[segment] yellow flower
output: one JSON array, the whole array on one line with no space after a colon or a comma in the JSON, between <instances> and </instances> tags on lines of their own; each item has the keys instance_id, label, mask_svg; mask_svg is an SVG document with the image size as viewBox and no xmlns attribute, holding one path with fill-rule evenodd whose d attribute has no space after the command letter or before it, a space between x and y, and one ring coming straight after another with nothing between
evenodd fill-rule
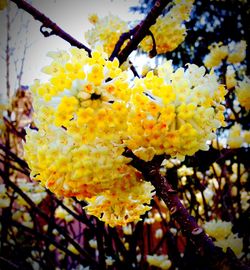
<instances>
[{"instance_id":1,"label":"yellow flower","mask_svg":"<svg viewBox=\"0 0 250 270\"><path fill-rule=\"evenodd\" d=\"M231 233L228 237L224 239L220 239L214 242L216 246L218 246L222 248L225 253L228 247L232 249L236 256L241 257L243 248L243 238L239 238L237 234L235 234Z\"/></svg>"},{"instance_id":2,"label":"yellow flower","mask_svg":"<svg viewBox=\"0 0 250 270\"><path fill-rule=\"evenodd\" d=\"M67 110L70 111L74 111L78 104L78 102L77 98L73 96L69 97L67 96L63 96L65 97L62 97L61 101L58 107L58 110L61 111Z\"/></svg>"},{"instance_id":3,"label":"yellow flower","mask_svg":"<svg viewBox=\"0 0 250 270\"><path fill-rule=\"evenodd\" d=\"M76 255L79 255L79 251L71 244L68 245L68 250L69 250Z\"/></svg>"},{"instance_id":4,"label":"yellow flower","mask_svg":"<svg viewBox=\"0 0 250 270\"><path fill-rule=\"evenodd\" d=\"M205 230L208 235L216 239L217 240L221 239L225 239L231 232L232 228L232 224L233 223L224 221L218 220L211 220L213 221L205 222L204 227Z\"/></svg>"},{"instance_id":5,"label":"yellow flower","mask_svg":"<svg viewBox=\"0 0 250 270\"><path fill-rule=\"evenodd\" d=\"M90 241L89 239L89 244L91 248L96 249L97 247L97 241L93 239L91 239Z\"/></svg>"},{"instance_id":6,"label":"yellow flower","mask_svg":"<svg viewBox=\"0 0 250 270\"><path fill-rule=\"evenodd\" d=\"M161 239L163 235L163 232L161 228L159 230L158 228L155 232L155 238L157 239Z\"/></svg>"},{"instance_id":7,"label":"yellow flower","mask_svg":"<svg viewBox=\"0 0 250 270\"><path fill-rule=\"evenodd\" d=\"M97 15L98 14L92 14L90 15L89 15L88 19L90 23L95 24L97 23L99 19Z\"/></svg>"},{"instance_id":8,"label":"yellow flower","mask_svg":"<svg viewBox=\"0 0 250 270\"><path fill-rule=\"evenodd\" d=\"M88 78L87 76L88 81L92 83L96 86L98 86L103 82L104 76L104 70L102 66L98 65L94 65L92 68L91 72L88 73Z\"/></svg>"},{"instance_id":9,"label":"yellow flower","mask_svg":"<svg viewBox=\"0 0 250 270\"><path fill-rule=\"evenodd\" d=\"M191 119L195 113L196 109L196 105L192 103L188 103L190 104L181 104L178 108L178 115L181 119L186 120Z\"/></svg>"},{"instance_id":10,"label":"yellow flower","mask_svg":"<svg viewBox=\"0 0 250 270\"><path fill-rule=\"evenodd\" d=\"M236 87L236 94L241 105L247 109L245 110L250 110L250 79L247 77L243 77L245 78L241 81L238 81L238 85Z\"/></svg>"},{"instance_id":11,"label":"yellow flower","mask_svg":"<svg viewBox=\"0 0 250 270\"><path fill-rule=\"evenodd\" d=\"M141 180L136 180L127 176L126 180L116 184L114 189L106 192L98 196L87 199L88 204L85 208L89 214L95 215L101 220L107 223L112 227L117 225L124 226L128 223L134 221L139 221L142 214L151 209L149 205L153 194L153 188L150 183L139 181Z\"/></svg>"},{"instance_id":12,"label":"yellow flower","mask_svg":"<svg viewBox=\"0 0 250 270\"><path fill-rule=\"evenodd\" d=\"M168 270L171 266L172 264L168 257L168 255L158 255L154 254L156 255L147 255L147 261L150 266L154 266L164 270Z\"/></svg>"},{"instance_id":13,"label":"yellow flower","mask_svg":"<svg viewBox=\"0 0 250 270\"><path fill-rule=\"evenodd\" d=\"M69 214L66 210L61 207L63 206L58 206L55 212L55 216L56 218L65 220L67 222L71 222L74 218L73 216Z\"/></svg>"},{"instance_id":14,"label":"yellow flower","mask_svg":"<svg viewBox=\"0 0 250 270\"><path fill-rule=\"evenodd\" d=\"M240 124L235 124L230 128L228 136L227 141L228 146L233 149L234 148L240 148L244 142L243 132Z\"/></svg>"},{"instance_id":15,"label":"yellow flower","mask_svg":"<svg viewBox=\"0 0 250 270\"><path fill-rule=\"evenodd\" d=\"M237 42L232 41L232 42L228 44L229 50L229 54L227 60L228 63L232 63L233 64L241 62L245 59L246 55L246 50L247 44L245 40L240 40L242 41L235 43Z\"/></svg>"},{"instance_id":16,"label":"yellow flower","mask_svg":"<svg viewBox=\"0 0 250 270\"><path fill-rule=\"evenodd\" d=\"M31 198L33 202L38 205L47 195L47 194L44 189L37 183L33 182L28 182L28 180L24 178L19 178L15 181L17 181L17 184L22 191ZM19 205L28 206L29 206L25 200L20 196L19 195L16 201L17 201Z\"/></svg>"},{"instance_id":17,"label":"yellow flower","mask_svg":"<svg viewBox=\"0 0 250 270\"><path fill-rule=\"evenodd\" d=\"M157 54L161 54L172 51L180 45L184 41L186 34L186 28L183 24L184 20L188 20L192 7L194 0L184 1L179 1L175 0L177 1L173 1L174 5L167 14L159 17L154 25L149 28L152 33L156 42L156 48ZM153 46L152 37L148 36L141 42L140 46L144 51L148 52L152 50Z\"/></svg>"},{"instance_id":18,"label":"yellow flower","mask_svg":"<svg viewBox=\"0 0 250 270\"><path fill-rule=\"evenodd\" d=\"M129 225L126 225L122 227L123 231L124 234L127 235L132 235L132 228L131 224L127 224Z\"/></svg>"},{"instance_id":19,"label":"yellow flower","mask_svg":"<svg viewBox=\"0 0 250 270\"><path fill-rule=\"evenodd\" d=\"M79 63L66 63L65 67L69 74L69 78L73 80L76 79L84 79L85 77L85 73L84 73L82 65Z\"/></svg>"},{"instance_id":20,"label":"yellow flower","mask_svg":"<svg viewBox=\"0 0 250 270\"><path fill-rule=\"evenodd\" d=\"M55 76L60 74L63 70L63 68L61 64L56 61L53 61L50 65L43 68L42 71L43 72L47 74Z\"/></svg>"},{"instance_id":21,"label":"yellow flower","mask_svg":"<svg viewBox=\"0 0 250 270\"><path fill-rule=\"evenodd\" d=\"M86 32L85 34L85 38L90 45L91 47L95 47L98 43L102 45L105 52L110 56L113 51L116 44L120 37L120 35L128 31L129 30L127 22L126 22L122 20L117 16L115 16L111 14L109 14L109 15L102 18L101 19L94 15L93 17L93 15L89 17L90 22L94 24L94 27Z\"/></svg>"},{"instance_id":22,"label":"yellow flower","mask_svg":"<svg viewBox=\"0 0 250 270\"><path fill-rule=\"evenodd\" d=\"M243 189L241 192L241 205L243 210L246 211L248 208L249 210L250 202L249 204L250 198L250 192Z\"/></svg>"},{"instance_id":23,"label":"yellow flower","mask_svg":"<svg viewBox=\"0 0 250 270\"><path fill-rule=\"evenodd\" d=\"M106 266L112 266L113 265L115 261L111 256L107 256L105 260Z\"/></svg>"},{"instance_id":24,"label":"yellow flower","mask_svg":"<svg viewBox=\"0 0 250 270\"><path fill-rule=\"evenodd\" d=\"M233 66L229 66L227 67L226 76L226 83L227 89L229 89L235 87L237 82L235 76L235 72L233 68Z\"/></svg>"},{"instance_id":25,"label":"yellow flower","mask_svg":"<svg viewBox=\"0 0 250 270\"><path fill-rule=\"evenodd\" d=\"M238 63L243 61L245 59L246 55L246 45L247 47L246 41L242 40L243 41L237 42L233 41L226 45L221 42L217 43L213 43L213 44L209 46L210 52L205 58L204 61L205 66L209 68L220 66L223 60L227 61L227 63L232 64Z\"/></svg>"},{"instance_id":26,"label":"yellow flower","mask_svg":"<svg viewBox=\"0 0 250 270\"><path fill-rule=\"evenodd\" d=\"M223 59L225 59L228 55L228 48L227 46L222 44L222 42L218 42L220 43L215 43L209 46L210 52L205 58L204 61L205 66L209 68L216 67L220 65Z\"/></svg>"},{"instance_id":27,"label":"yellow flower","mask_svg":"<svg viewBox=\"0 0 250 270\"><path fill-rule=\"evenodd\" d=\"M53 59L54 61L51 63L57 63L62 65L66 63L70 58L70 56L67 51L61 50L59 51L55 51L57 52L52 51L48 52L47 55L49 57Z\"/></svg>"},{"instance_id":28,"label":"yellow flower","mask_svg":"<svg viewBox=\"0 0 250 270\"><path fill-rule=\"evenodd\" d=\"M25 157L31 169L31 175L58 196L75 197L79 200L85 200L88 204L86 208L87 212L96 216L111 226L121 225L140 220L140 216L150 209L150 201L154 193L152 185L141 180L141 174L129 165L130 159L123 156L124 147L128 147L137 155L145 160L152 160L154 155L166 153L181 160L187 155L192 155L200 149L204 150L208 149L207 141L214 138L214 130L222 125L224 108L221 103L225 94L225 89L219 85L215 74L205 74L205 68L189 64L186 69L180 68L174 71L171 62L167 62L158 68L155 73L149 72L144 79L136 79L132 86L127 72L121 70L117 59L109 61L102 48L98 48L92 52L92 58L88 57L84 51L79 49L71 49L69 53L65 53L62 61L59 52L54 56L52 63L63 61L59 74L49 74L49 82L41 83L37 80L32 87L33 99L35 113L34 120L38 130L27 129L25 149ZM59 207L57 215L64 217L63 211Z\"/></svg>"},{"instance_id":29,"label":"yellow flower","mask_svg":"<svg viewBox=\"0 0 250 270\"><path fill-rule=\"evenodd\" d=\"M10 203L10 199L7 194L7 190L4 184L0 184L0 208L4 208L9 207Z\"/></svg>"},{"instance_id":30,"label":"yellow flower","mask_svg":"<svg viewBox=\"0 0 250 270\"><path fill-rule=\"evenodd\" d=\"M205 143L215 137L213 133L215 129L224 124L224 119L223 112L224 108L221 104L226 93L225 89L218 84L215 74L205 74L205 68L194 65L188 65L187 69L180 68L175 71L173 70L171 60L158 67L156 75L152 72L148 72L145 78L135 80L134 88L132 88L131 103L131 108L128 115L128 138L124 141L130 149L139 157L147 161L153 158L154 153L159 154L167 153L173 157L177 157L183 159L185 155L192 155L200 149L207 150L209 146Z\"/></svg>"},{"instance_id":31,"label":"yellow flower","mask_svg":"<svg viewBox=\"0 0 250 270\"><path fill-rule=\"evenodd\" d=\"M186 167L184 164L182 167L178 168L177 173L179 174L177 175L181 177L184 176L190 176L194 174L193 168L191 167Z\"/></svg>"},{"instance_id":32,"label":"yellow flower","mask_svg":"<svg viewBox=\"0 0 250 270\"><path fill-rule=\"evenodd\" d=\"M98 50L92 52L92 58L87 57L80 49L72 50L67 61L61 67L62 69L58 75L50 74L49 82L43 83L36 81L32 88L35 115L34 120L39 130L27 129L25 149L25 157L31 169L31 174L46 187L59 196L72 197L89 202L86 210L113 226L139 220L141 214L150 209L149 203L154 193L151 184L143 182L139 173L128 164L130 160L122 155L125 145L123 141L127 136L127 117L129 108L128 103L131 93L127 73L120 70L117 58L113 61L106 60L106 56L99 47ZM73 219L59 206L56 211L56 217L69 221Z\"/></svg>"},{"instance_id":33,"label":"yellow flower","mask_svg":"<svg viewBox=\"0 0 250 270\"><path fill-rule=\"evenodd\" d=\"M75 48L77 47L72 47L70 50L72 62L80 63L82 64L86 63L87 59L88 61L88 56L86 51L81 49Z\"/></svg>"},{"instance_id":34,"label":"yellow flower","mask_svg":"<svg viewBox=\"0 0 250 270\"><path fill-rule=\"evenodd\" d=\"M72 82L67 76L65 73L66 72L62 72L60 73L55 76L51 78L51 82L54 87L58 89L58 91L62 91L66 89L69 89L71 86Z\"/></svg>"}]
</instances>

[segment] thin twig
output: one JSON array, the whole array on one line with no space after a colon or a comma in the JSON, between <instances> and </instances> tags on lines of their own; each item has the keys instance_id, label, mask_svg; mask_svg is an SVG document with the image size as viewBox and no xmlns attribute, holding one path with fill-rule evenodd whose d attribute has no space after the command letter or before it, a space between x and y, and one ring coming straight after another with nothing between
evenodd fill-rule
<instances>
[{"instance_id":1,"label":"thin twig","mask_svg":"<svg viewBox=\"0 0 250 270\"><path fill-rule=\"evenodd\" d=\"M6 52L5 50L6 56L6 60L5 58L6 64L6 85L7 95L8 99L9 99L11 95L10 91L10 39L11 41L10 32L10 25L11 27L10 18L10 7L8 4L7 9L6 17L7 21L7 37Z\"/></svg>"},{"instance_id":2,"label":"thin twig","mask_svg":"<svg viewBox=\"0 0 250 270\"><path fill-rule=\"evenodd\" d=\"M10 222L10 226L11 225L19 229L19 230L21 229L35 236L35 237L45 241L51 244L52 244L60 250L61 250L72 257L79 260L79 256L75 254L66 248L64 247L56 241L50 237L49 237L45 234L41 233L36 230L34 230L14 220L11 220ZM0 216L0 220L2 219Z\"/></svg>"},{"instance_id":3,"label":"thin twig","mask_svg":"<svg viewBox=\"0 0 250 270\"><path fill-rule=\"evenodd\" d=\"M32 210L42 217L42 218L48 222L50 222L50 219L47 214L40 209L29 197L29 196L24 193L18 186L7 178L2 170L0 170L0 174L3 179L4 179L5 183L9 186L17 193L28 203ZM56 230L65 237L66 240L75 247L78 252L85 257L91 262L94 264L96 264L96 263L85 250L81 248L79 244L74 241L63 229L63 228L54 223L53 225Z\"/></svg>"}]
</instances>

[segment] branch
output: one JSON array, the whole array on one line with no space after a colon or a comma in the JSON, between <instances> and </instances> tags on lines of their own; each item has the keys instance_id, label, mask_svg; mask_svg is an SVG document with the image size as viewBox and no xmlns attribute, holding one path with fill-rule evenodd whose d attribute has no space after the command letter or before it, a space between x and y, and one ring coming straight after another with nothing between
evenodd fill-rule
<instances>
[{"instance_id":1,"label":"branch","mask_svg":"<svg viewBox=\"0 0 250 270\"><path fill-rule=\"evenodd\" d=\"M206 235L202 228L200 228L192 216L190 216L188 212L179 199L177 193L168 182L166 178L159 173L159 169L156 164L151 164L151 162L146 162L140 159L133 154L131 150L127 149L124 154L127 157L133 158L130 164L137 169L142 172L145 180L151 182L155 188L158 196L165 202L169 209L171 214L175 217L176 221L181 225L183 232L186 236L190 236L199 248L206 247L210 249L214 247L212 240Z\"/></svg>"},{"instance_id":2,"label":"branch","mask_svg":"<svg viewBox=\"0 0 250 270\"><path fill-rule=\"evenodd\" d=\"M1 169L0 171L0 175L6 184L6 185L10 187L18 194L28 203L31 208L31 211L33 211L43 218L46 222L50 223L50 217L44 212L30 199L28 195L24 192L13 182L7 177L6 177L4 173ZM55 223L54 222L53 226L60 234L64 236L67 241L74 246L77 251L82 255L90 262L94 265L96 265L96 263L92 257L76 242L66 233L65 233L64 229Z\"/></svg>"},{"instance_id":3,"label":"branch","mask_svg":"<svg viewBox=\"0 0 250 270\"><path fill-rule=\"evenodd\" d=\"M28 164L22 159L18 157L15 153L8 149L8 147L7 147L1 143L0 144L0 150L3 150L4 154L5 152L7 157L7 154L10 161L12 161L17 162L22 169L23 167L23 170L27 171L28 174L29 167L28 169Z\"/></svg>"},{"instance_id":4,"label":"branch","mask_svg":"<svg viewBox=\"0 0 250 270\"><path fill-rule=\"evenodd\" d=\"M1 256L0 255L0 260L2 267L6 267L6 269L11 269L11 270L15 269L19 270L18 269L20 270L20 266L15 264L9 260Z\"/></svg>"},{"instance_id":5,"label":"branch","mask_svg":"<svg viewBox=\"0 0 250 270\"><path fill-rule=\"evenodd\" d=\"M19 73L17 73L18 85L18 89L21 88L21 83L23 74L24 66L25 59L28 47L27 42L27 35L25 41L24 50L22 56L21 62L20 69ZM27 30L26 28L26 32L27 34Z\"/></svg>"},{"instance_id":6,"label":"branch","mask_svg":"<svg viewBox=\"0 0 250 270\"><path fill-rule=\"evenodd\" d=\"M53 245L64 252L71 257L79 260L79 256L75 254L71 251L59 243L54 239L36 230L30 228L26 226L21 223L14 220L11 220L9 225L11 225L32 235L37 238L35 239L38 240L43 240L48 243ZM80 259L83 263L85 261L81 259ZM0 221L2 221L2 219L0 216Z\"/></svg>"},{"instance_id":7,"label":"branch","mask_svg":"<svg viewBox=\"0 0 250 270\"><path fill-rule=\"evenodd\" d=\"M6 60L6 85L7 95L8 99L9 99L11 95L10 84L10 39L11 41L10 32L10 26L11 28L10 19L10 8L8 4L7 11L7 15L6 13L7 21L7 41L5 53L6 53L5 62Z\"/></svg>"},{"instance_id":8,"label":"branch","mask_svg":"<svg viewBox=\"0 0 250 270\"><path fill-rule=\"evenodd\" d=\"M74 46L78 48L83 49L88 53L89 57L91 57L91 49L90 49L86 46L74 38L66 32L61 28L54 22L49 18L42 13L24 0L10 0L13 2L18 6L18 8L25 10L25 11L33 16L35 20L39 20L42 24L40 28L40 32L45 36L43 37L48 37L54 35L56 35L60 37L71 44L71 46ZM130 61L131 66L130 68L134 75L134 76L139 77L139 76L135 68L131 62ZM44 28L48 28L52 31L49 32L44 29Z\"/></svg>"},{"instance_id":9,"label":"branch","mask_svg":"<svg viewBox=\"0 0 250 270\"><path fill-rule=\"evenodd\" d=\"M130 33L134 33L123 50L120 53L118 50L118 54L117 57L120 63L120 65L125 62L128 57L132 51L136 49L141 41L143 40L145 36L149 34L149 28L154 24L155 24L156 20L158 17L162 12L166 6L167 6L168 2L167 0L157 0L155 4L144 20L142 21L131 30ZM120 45L121 41L119 41ZM125 37L127 37L126 34Z\"/></svg>"},{"instance_id":10,"label":"branch","mask_svg":"<svg viewBox=\"0 0 250 270\"><path fill-rule=\"evenodd\" d=\"M145 180L151 182L156 189L156 193L165 203L168 207L173 218L177 221L181 228L184 235L189 238L196 247L201 255L202 255L207 259L209 264L215 268L212 269L221 269L222 265L226 265L231 266L227 269L248 269L247 267L242 265L237 259L235 255L233 257L231 252L229 251L225 254L222 250L214 245L212 240L205 232L197 223L194 217L189 214L187 210L183 205L178 197L177 193L168 182L167 178L161 175L159 171L160 164L161 164L160 160L154 159L150 162L146 162L140 159L131 152L133 151L126 149L123 155L134 159L130 163L132 166L142 172Z\"/></svg>"},{"instance_id":11,"label":"branch","mask_svg":"<svg viewBox=\"0 0 250 270\"><path fill-rule=\"evenodd\" d=\"M56 35L60 37L71 44L71 45L81 49L84 49L91 57L91 50L83 44L78 41L70 35L67 33L54 22L49 18L35 8L24 0L10 0L13 2L19 7L17 8L23 9L34 17L34 19L40 21L42 24L40 28L40 32L46 37L53 35ZM46 31L44 28L48 28L52 31L50 32Z\"/></svg>"}]
</instances>

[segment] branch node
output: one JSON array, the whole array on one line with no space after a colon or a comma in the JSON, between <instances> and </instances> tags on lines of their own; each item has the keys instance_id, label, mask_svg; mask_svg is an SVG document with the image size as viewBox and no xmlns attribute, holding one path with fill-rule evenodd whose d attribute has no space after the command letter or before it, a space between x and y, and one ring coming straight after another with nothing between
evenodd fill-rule
<instances>
[{"instance_id":1,"label":"branch node","mask_svg":"<svg viewBox=\"0 0 250 270\"><path fill-rule=\"evenodd\" d=\"M170 208L170 212L172 215L176 213L177 211L177 207L174 206Z\"/></svg>"},{"instance_id":2,"label":"branch node","mask_svg":"<svg viewBox=\"0 0 250 270\"><path fill-rule=\"evenodd\" d=\"M177 191L173 189L170 188L167 192L170 194L177 194Z\"/></svg>"},{"instance_id":3,"label":"branch node","mask_svg":"<svg viewBox=\"0 0 250 270\"><path fill-rule=\"evenodd\" d=\"M157 1L155 4L156 7L160 7L160 3L161 5L160 1Z\"/></svg>"},{"instance_id":4,"label":"branch node","mask_svg":"<svg viewBox=\"0 0 250 270\"><path fill-rule=\"evenodd\" d=\"M198 235L202 233L203 231L204 230L200 227L198 227L192 230L192 232L193 235Z\"/></svg>"},{"instance_id":5,"label":"branch node","mask_svg":"<svg viewBox=\"0 0 250 270\"><path fill-rule=\"evenodd\" d=\"M148 173L149 176L155 176L157 173L157 169L156 168L152 168Z\"/></svg>"},{"instance_id":6,"label":"branch node","mask_svg":"<svg viewBox=\"0 0 250 270\"><path fill-rule=\"evenodd\" d=\"M40 31L44 36L44 37L48 37L55 34L53 30L50 31L50 32L47 30L44 29L50 29L48 28L43 24L42 26L41 24Z\"/></svg>"}]
</instances>

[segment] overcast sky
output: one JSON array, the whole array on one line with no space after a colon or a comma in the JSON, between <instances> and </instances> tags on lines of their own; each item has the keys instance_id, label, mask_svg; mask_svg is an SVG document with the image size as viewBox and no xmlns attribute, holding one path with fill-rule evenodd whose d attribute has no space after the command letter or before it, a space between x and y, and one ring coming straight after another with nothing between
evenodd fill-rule
<instances>
[{"instance_id":1,"label":"overcast sky","mask_svg":"<svg viewBox=\"0 0 250 270\"><path fill-rule=\"evenodd\" d=\"M72 1L64 0L33 0L32 5L42 12L59 25L63 29L81 42L88 45L84 39L84 32L92 27L88 20L88 14L95 13L101 17L110 13L115 14L124 20L143 19L141 15L129 13L129 6L136 5L139 0L76 0ZM18 71L23 53L24 44L26 39L29 46L27 50L24 65L24 73L22 79L22 85L30 85L35 78L44 79L44 75L40 71L42 67L46 65L50 59L45 55L49 51L54 51L58 49L65 49L69 48L69 44L65 41L56 36L44 38L39 31L41 23L36 21L28 14L21 10L17 11L16 5L11 2L11 18L16 18L11 25L11 46L15 48L14 54L12 60L17 60ZM1 55L0 82L0 87L2 95L6 90L6 79L5 81L6 66L4 61L6 44L6 11L0 11L0 23L1 27L0 36ZM11 70L11 88L15 88L16 77L15 66L12 61ZM19 30L23 29L22 25L27 23L29 21L28 31Z\"/></svg>"}]
</instances>

